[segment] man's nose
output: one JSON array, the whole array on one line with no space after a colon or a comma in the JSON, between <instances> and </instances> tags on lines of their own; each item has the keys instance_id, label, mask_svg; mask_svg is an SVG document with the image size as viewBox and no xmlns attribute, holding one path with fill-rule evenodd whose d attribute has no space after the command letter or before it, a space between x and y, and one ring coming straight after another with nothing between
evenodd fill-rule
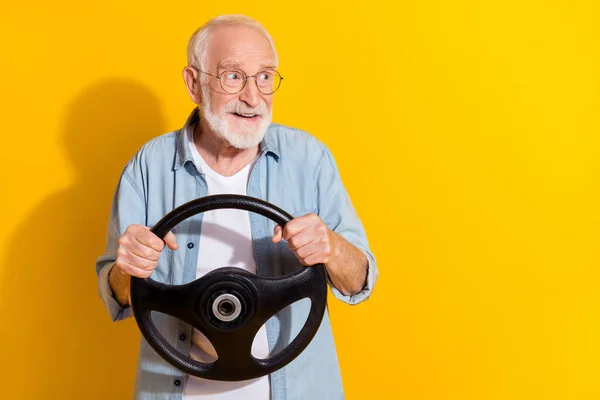
<instances>
[{"instance_id":1,"label":"man's nose","mask_svg":"<svg viewBox=\"0 0 600 400\"><path fill-rule=\"evenodd\" d=\"M245 86L242 90L239 95L240 100L246 103L248 106L253 108L258 106L260 101L261 96L255 81L256 77L248 77Z\"/></svg>"}]
</instances>

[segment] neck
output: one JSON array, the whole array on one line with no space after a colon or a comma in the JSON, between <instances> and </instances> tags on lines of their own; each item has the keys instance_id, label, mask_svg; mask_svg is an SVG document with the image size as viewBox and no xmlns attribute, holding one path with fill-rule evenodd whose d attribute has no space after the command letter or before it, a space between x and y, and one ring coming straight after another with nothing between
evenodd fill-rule
<instances>
[{"instance_id":1,"label":"neck","mask_svg":"<svg viewBox=\"0 0 600 400\"><path fill-rule=\"evenodd\" d=\"M248 149L239 149L232 146L224 139L210 129L206 121L202 120L195 127L193 136L195 145L199 153L206 163L216 172L224 176L232 176L238 172L251 162L259 154L259 147L258 145Z\"/></svg>"}]
</instances>

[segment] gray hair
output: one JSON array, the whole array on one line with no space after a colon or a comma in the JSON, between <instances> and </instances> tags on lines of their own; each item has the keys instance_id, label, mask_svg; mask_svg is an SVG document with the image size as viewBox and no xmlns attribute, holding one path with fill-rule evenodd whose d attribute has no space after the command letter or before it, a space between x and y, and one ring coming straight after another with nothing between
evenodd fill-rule
<instances>
[{"instance_id":1,"label":"gray hair","mask_svg":"<svg viewBox=\"0 0 600 400\"><path fill-rule=\"evenodd\" d=\"M188 65L198 67L202 70L206 71L207 54L206 54L211 34L218 26L241 26L255 29L263 35L268 42L274 55L275 60L275 65L278 65L278 57L273 40L268 32L260 23L253 19L244 15L238 14L231 14L214 17L194 32L189 40L187 48L187 57Z\"/></svg>"}]
</instances>

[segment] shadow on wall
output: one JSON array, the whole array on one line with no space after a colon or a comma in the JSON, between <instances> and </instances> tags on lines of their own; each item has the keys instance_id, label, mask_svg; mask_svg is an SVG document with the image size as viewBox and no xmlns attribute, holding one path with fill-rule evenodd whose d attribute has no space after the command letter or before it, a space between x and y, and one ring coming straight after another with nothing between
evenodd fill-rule
<instances>
[{"instance_id":1,"label":"shadow on wall","mask_svg":"<svg viewBox=\"0 0 600 400\"><path fill-rule=\"evenodd\" d=\"M108 80L87 88L68 106L62 134L67 152L77 177L72 187L43 199L31 215L18 227L8 245L0 291L0 307L6 340L2 345L2 392L15 393L21 399L123 399L132 397L139 340L137 325L133 319L117 323L111 321L98 296L94 261L104 250L105 234L113 193L122 169L127 161L144 142L164 132L165 126L156 97L145 86L126 80ZM35 179L45 179L43 170Z\"/></svg>"}]
</instances>

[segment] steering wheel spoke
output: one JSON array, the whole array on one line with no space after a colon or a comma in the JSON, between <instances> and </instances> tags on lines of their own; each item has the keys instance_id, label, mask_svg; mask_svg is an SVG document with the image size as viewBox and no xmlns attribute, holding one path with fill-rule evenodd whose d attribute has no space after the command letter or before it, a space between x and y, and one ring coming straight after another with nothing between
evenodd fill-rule
<instances>
[{"instance_id":1,"label":"steering wheel spoke","mask_svg":"<svg viewBox=\"0 0 600 400\"><path fill-rule=\"evenodd\" d=\"M134 312L144 313L154 311L166 314L181 320L191 325L197 329L203 328L201 321L194 309L193 305L195 301L190 301L201 289L198 280L185 285L177 286L167 285L148 278L145 279L136 279L131 285L132 296L131 296Z\"/></svg>"},{"instance_id":2,"label":"steering wheel spoke","mask_svg":"<svg viewBox=\"0 0 600 400\"><path fill-rule=\"evenodd\" d=\"M311 270L304 269L293 274L280 278L268 278L256 277L255 281L258 288L258 308L260 311L260 316L265 316L266 318L263 323L278 312L288 306L304 298L316 299L319 294L319 286L314 284L320 279L323 279L320 269L324 268L320 263Z\"/></svg>"}]
</instances>

